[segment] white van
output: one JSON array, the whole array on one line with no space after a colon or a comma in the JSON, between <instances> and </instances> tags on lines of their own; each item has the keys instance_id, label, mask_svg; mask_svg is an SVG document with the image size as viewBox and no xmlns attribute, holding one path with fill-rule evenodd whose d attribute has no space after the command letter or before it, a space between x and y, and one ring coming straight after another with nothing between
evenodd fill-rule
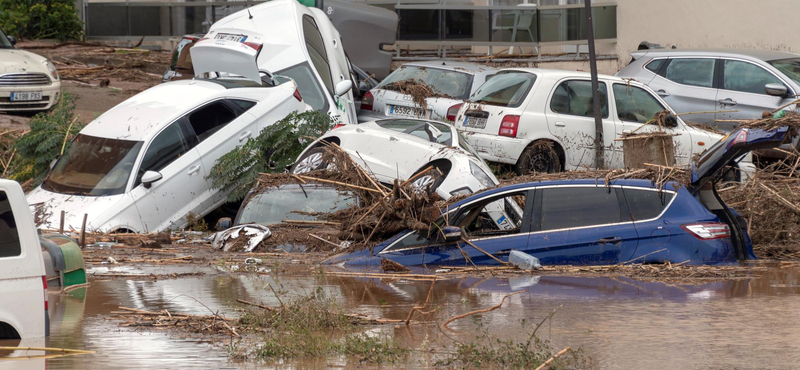
<instances>
[{"instance_id":1,"label":"white van","mask_svg":"<svg viewBox=\"0 0 800 370\"><path fill-rule=\"evenodd\" d=\"M38 234L24 194L19 184L10 180L0 179L0 340L11 339L43 338L49 334L49 320L47 310L48 303L45 270Z\"/></svg>"}]
</instances>

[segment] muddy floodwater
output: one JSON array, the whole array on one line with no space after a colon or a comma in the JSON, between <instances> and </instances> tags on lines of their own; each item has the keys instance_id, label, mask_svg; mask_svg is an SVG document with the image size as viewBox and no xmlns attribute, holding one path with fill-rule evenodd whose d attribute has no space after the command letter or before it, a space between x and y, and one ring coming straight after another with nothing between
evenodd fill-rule
<instances>
[{"instance_id":1,"label":"muddy floodwater","mask_svg":"<svg viewBox=\"0 0 800 370\"><path fill-rule=\"evenodd\" d=\"M440 323L454 315L496 305L509 292L527 290L508 298L502 308L473 318L454 321L444 333L436 324L392 325L363 329L390 332L402 343L419 348L424 343L446 343L449 337L470 342L482 329L501 339L526 337L532 326L557 309L553 319L539 330L542 338L550 340L554 348L580 347L603 369L797 369L800 359L800 268L775 268L751 278L694 284L637 281L623 277L530 276L507 278L458 278L436 281L431 298L438 311L424 318ZM44 359L0 361L0 369L138 369L338 368L369 367L337 358L281 364L237 363L229 361L225 347L230 339L120 326L111 313L121 306L156 311L166 309L171 312L207 315L217 311L236 318L246 308L235 299L279 305L273 290L284 297L309 293L318 286L332 292L347 310L375 317L404 319L413 306L426 300L431 282L418 280L388 280L320 275L274 277L267 274L231 274L203 266L204 275L167 280L94 280L89 287L66 294L50 293L51 336L46 343L0 342L0 345L46 345L51 347L93 350L96 354ZM428 367L424 360L394 365L399 368ZM30 351L29 357L42 353Z\"/></svg>"}]
</instances>

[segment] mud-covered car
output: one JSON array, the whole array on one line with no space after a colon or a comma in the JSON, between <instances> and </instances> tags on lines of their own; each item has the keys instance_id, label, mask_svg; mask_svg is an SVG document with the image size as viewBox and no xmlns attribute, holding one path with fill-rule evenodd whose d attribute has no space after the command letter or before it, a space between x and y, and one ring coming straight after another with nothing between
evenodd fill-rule
<instances>
[{"instance_id":1,"label":"mud-covered car","mask_svg":"<svg viewBox=\"0 0 800 370\"><path fill-rule=\"evenodd\" d=\"M61 92L61 84L59 75L53 63L42 56L15 48L16 40L12 37L6 36L0 29L0 111L26 111L30 112L45 111L53 107L58 100Z\"/></svg>"},{"instance_id":2,"label":"mud-covered car","mask_svg":"<svg viewBox=\"0 0 800 370\"><path fill-rule=\"evenodd\" d=\"M334 256L327 263L349 265L380 265L382 257L404 265L468 265L462 249L475 265L498 264L489 254L505 262L512 250L522 251L539 259L543 265L562 264L591 265L632 262L643 263L662 262L697 264L729 263L755 258L745 220L721 200L714 185L723 178L730 165L752 150L776 147L789 140L788 129L784 127L773 131L742 129L716 144L697 160L693 167L691 183L686 185L671 181L662 187L649 180L614 180L608 183L594 179L560 180L525 183L495 188L475 195L449 206L431 232L405 231L369 250ZM515 203L523 209L523 213L511 220L515 227L503 230L493 224L487 211L496 203ZM473 244L462 243L462 238Z\"/></svg>"}]
</instances>

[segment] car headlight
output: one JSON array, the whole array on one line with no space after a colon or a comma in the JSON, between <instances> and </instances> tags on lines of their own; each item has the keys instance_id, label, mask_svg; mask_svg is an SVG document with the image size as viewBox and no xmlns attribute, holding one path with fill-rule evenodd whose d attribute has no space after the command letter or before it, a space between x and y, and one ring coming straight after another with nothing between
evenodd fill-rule
<instances>
[{"instance_id":1,"label":"car headlight","mask_svg":"<svg viewBox=\"0 0 800 370\"><path fill-rule=\"evenodd\" d=\"M59 75L53 63L52 64L49 60L45 60L45 64L51 76L54 81L58 81L59 79Z\"/></svg>"},{"instance_id":2,"label":"car headlight","mask_svg":"<svg viewBox=\"0 0 800 370\"><path fill-rule=\"evenodd\" d=\"M450 194L453 198L454 197L465 195L469 195L473 193L472 192L469 187L464 187L459 189L458 189L451 192Z\"/></svg>"},{"instance_id":3,"label":"car headlight","mask_svg":"<svg viewBox=\"0 0 800 370\"><path fill-rule=\"evenodd\" d=\"M493 186L497 185L486 173L480 166L471 161L469 163L471 172L474 177L477 178L480 183L487 188L493 187Z\"/></svg>"}]
</instances>

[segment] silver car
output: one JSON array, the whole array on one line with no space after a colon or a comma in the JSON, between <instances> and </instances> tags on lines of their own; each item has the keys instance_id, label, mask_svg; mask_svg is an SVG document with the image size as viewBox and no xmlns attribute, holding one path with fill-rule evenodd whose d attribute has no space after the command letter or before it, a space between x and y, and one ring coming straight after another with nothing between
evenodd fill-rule
<instances>
[{"instance_id":1,"label":"silver car","mask_svg":"<svg viewBox=\"0 0 800 370\"><path fill-rule=\"evenodd\" d=\"M702 111L706 113L688 115L684 118L689 121L708 124L726 132L732 130L737 123L724 121L761 118L762 112L769 111L795 100L800 91L800 55L791 53L761 50L731 49L656 49L633 52L631 63L616 74L620 77L633 79L646 84L660 95L678 113Z\"/></svg>"}]
</instances>

